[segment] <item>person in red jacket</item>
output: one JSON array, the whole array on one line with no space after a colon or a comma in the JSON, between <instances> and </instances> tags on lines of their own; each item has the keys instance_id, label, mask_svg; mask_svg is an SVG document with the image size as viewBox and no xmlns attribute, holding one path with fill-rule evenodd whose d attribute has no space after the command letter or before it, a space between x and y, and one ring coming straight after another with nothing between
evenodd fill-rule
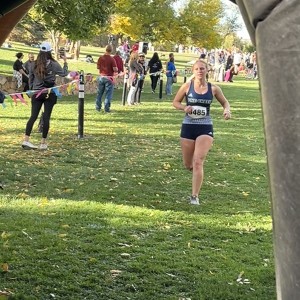
<instances>
[{"instance_id":1,"label":"person in red jacket","mask_svg":"<svg viewBox=\"0 0 300 300\"><path fill-rule=\"evenodd\" d=\"M112 45L108 44L106 47L104 55L100 56L97 62L97 68L99 71L99 75L97 79L98 83L98 87L96 101L96 110L100 112L102 107L102 97L105 92L104 107L104 111L108 114L110 112L111 102L113 94L114 86L114 77L118 70L117 67L116 62L111 55L112 49L113 51Z\"/></svg>"},{"instance_id":2,"label":"person in red jacket","mask_svg":"<svg viewBox=\"0 0 300 300\"><path fill-rule=\"evenodd\" d=\"M113 58L115 59L118 70L118 77L116 79L116 83L115 87L118 88L122 83L122 79L123 75L122 75L124 71L124 66L123 59L122 59L120 51L117 51Z\"/></svg>"}]
</instances>

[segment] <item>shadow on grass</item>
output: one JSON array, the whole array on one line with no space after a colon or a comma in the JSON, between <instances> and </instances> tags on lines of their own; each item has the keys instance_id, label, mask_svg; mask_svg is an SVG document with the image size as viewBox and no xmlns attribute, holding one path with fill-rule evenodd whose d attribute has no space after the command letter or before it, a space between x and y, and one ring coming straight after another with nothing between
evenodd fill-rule
<instances>
[{"instance_id":1,"label":"shadow on grass","mask_svg":"<svg viewBox=\"0 0 300 300\"><path fill-rule=\"evenodd\" d=\"M198 299L275 299L275 280L270 231L261 223L257 222L255 226L246 221L242 214L228 221L226 215L205 215L197 213L189 214L179 212L165 211L105 203L96 203L92 201L78 202L67 199L63 200L27 199L22 201L9 198L0 198L1 204L6 203L6 207L0 210L0 216L8 221L2 226L8 247L1 249L1 261L9 262L10 272L0 274L1 284L18 295L26 296L30 299L48 299L50 294L54 294L57 299L125 299L129 297L133 299L177 299L178 295ZM236 282L240 274L242 282L247 279L249 283L243 284ZM257 219L264 220L263 216L257 215Z\"/></svg>"}]
</instances>

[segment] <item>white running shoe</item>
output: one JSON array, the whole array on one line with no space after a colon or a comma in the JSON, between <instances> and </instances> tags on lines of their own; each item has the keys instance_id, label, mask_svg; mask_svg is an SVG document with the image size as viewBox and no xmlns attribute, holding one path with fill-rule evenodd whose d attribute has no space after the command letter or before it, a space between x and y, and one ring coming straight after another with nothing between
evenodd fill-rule
<instances>
[{"instance_id":1,"label":"white running shoe","mask_svg":"<svg viewBox=\"0 0 300 300\"><path fill-rule=\"evenodd\" d=\"M195 205L200 205L199 200L200 199L196 196L191 196L190 199L190 204Z\"/></svg>"},{"instance_id":2,"label":"white running shoe","mask_svg":"<svg viewBox=\"0 0 300 300\"><path fill-rule=\"evenodd\" d=\"M41 144L40 145L39 149L42 150L47 150L48 147L47 144L43 143Z\"/></svg>"},{"instance_id":3,"label":"white running shoe","mask_svg":"<svg viewBox=\"0 0 300 300\"><path fill-rule=\"evenodd\" d=\"M28 150L34 150L39 148L28 141L23 141L22 146L23 149Z\"/></svg>"}]
</instances>

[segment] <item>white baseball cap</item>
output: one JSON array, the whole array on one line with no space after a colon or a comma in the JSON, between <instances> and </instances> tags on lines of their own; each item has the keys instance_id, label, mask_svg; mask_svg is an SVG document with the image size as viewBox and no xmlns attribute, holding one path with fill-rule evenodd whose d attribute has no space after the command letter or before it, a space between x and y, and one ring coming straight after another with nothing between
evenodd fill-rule
<instances>
[{"instance_id":1,"label":"white baseball cap","mask_svg":"<svg viewBox=\"0 0 300 300\"><path fill-rule=\"evenodd\" d=\"M45 42L41 43L40 47L40 51L43 52L48 52L52 51L52 47L50 43L48 42Z\"/></svg>"}]
</instances>

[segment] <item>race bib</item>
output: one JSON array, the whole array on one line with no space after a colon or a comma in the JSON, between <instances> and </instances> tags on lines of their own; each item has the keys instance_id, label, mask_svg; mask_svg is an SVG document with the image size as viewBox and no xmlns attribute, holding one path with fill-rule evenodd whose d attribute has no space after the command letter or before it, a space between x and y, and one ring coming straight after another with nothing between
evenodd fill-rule
<instances>
[{"instance_id":1,"label":"race bib","mask_svg":"<svg viewBox=\"0 0 300 300\"><path fill-rule=\"evenodd\" d=\"M207 109L206 107L198 106L193 106L192 108L192 112L187 115L190 116L192 118L196 119L203 118L207 116Z\"/></svg>"}]
</instances>

